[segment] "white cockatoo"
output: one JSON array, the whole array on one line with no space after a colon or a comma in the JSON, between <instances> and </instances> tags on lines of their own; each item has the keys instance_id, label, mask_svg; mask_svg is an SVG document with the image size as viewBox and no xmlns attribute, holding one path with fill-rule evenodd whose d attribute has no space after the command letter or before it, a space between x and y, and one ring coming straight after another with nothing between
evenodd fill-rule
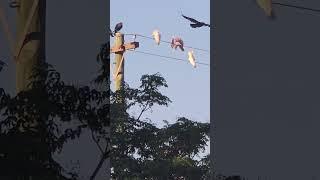
<instances>
[{"instance_id":1,"label":"white cockatoo","mask_svg":"<svg viewBox=\"0 0 320 180\"><path fill-rule=\"evenodd\" d=\"M160 32L158 30L154 30L152 34L153 37L157 44L158 46L160 44L161 36Z\"/></svg>"},{"instance_id":2,"label":"white cockatoo","mask_svg":"<svg viewBox=\"0 0 320 180\"><path fill-rule=\"evenodd\" d=\"M195 58L193 52L193 50L189 50L188 55L188 59L191 65L195 68L196 68L196 63Z\"/></svg>"},{"instance_id":3,"label":"white cockatoo","mask_svg":"<svg viewBox=\"0 0 320 180\"><path fill-rule=\"evenodd\" d=\"M183 51L184 51L184 47L183 49L184 44L182 39L178 37L172 37L171 43L171 47L175 49L178 47Z\"/></svg>"}]
</instances>

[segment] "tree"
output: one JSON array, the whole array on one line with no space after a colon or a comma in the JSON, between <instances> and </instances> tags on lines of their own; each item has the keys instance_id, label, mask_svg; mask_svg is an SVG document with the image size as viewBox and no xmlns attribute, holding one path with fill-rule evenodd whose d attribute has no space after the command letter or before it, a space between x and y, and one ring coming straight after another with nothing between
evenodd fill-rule
<instances>
[{"instance_id":1,"label":"tree","mask_svg":"<svg viewBox=\"0 0 320 180\"><path fill-rule=\"evenodd\" d=\"M106 129L110 124L109 109L109 89L99 91L88 86L76 87L72 85L68 85L61 80L61 75L48 64L44 63L34 70L32 77L33 81L29 84L31 88L12 97L1 88L0 91L0 127L1 147L7 147L0 149L1 156L0 161L1 171L3 176L10 177L33 176L40 179L64 179L68 178L75 179L76 175L66 171L56 162L51 158L53 153L61 151L65 143L80 136L84 129L89 129L92 133L92 138L95 140L96 133L101 138L108 139L108 133ZM107 86L109 75L106 71L109 58L102 50L108 47L105 43L101 48L99 55L102 66L101 74L94 81L101 84L105 83ZM28 126L29 122L40 119L36 132ZM74 127L65 128L65 123L71 123ZM24 132L18 131L21 126L26 130ZM21 175L21 170L25 171ZM20 143L25 142L25 144Z\"/></svg>"},{"instance_id":2,"label":"tree","mask_svg":"<svg viewBox=\"0 0 320 180\"><path fill-rule=\"evenodd\" d=\"M208 177L209 165L208 156L201 160L195 160L194 158L200 151L204 149L209 139L209 124L195 122L183 117L179 118L176 122L172 124L166 123L165 127L161 128L157 127L154 123L145 121L141 119L143 113L150 109L155 105L167 106L171 102L169 98L161 94L159 90L162 87L168 87L166 81L160 74L144 75L141 79L141 86L137 89L132 89L127 84L123 90L111 94L111 127L112 135L111 142L112 146L111 155L111 163L113 170L112 177L116 179L205 179ZM119 111L116 100L119 95L124 95L126 100L125 106L126 111L122 113ZM126 112L134 106L138 106L142 109L137 118L135 118Z\"/></svg>"},{"instance_id":3,"label":"tree","mask_svg":"<svg viewBox=\"0 0 320 180\"><path fill-rule=\"evenodd\" d=\"M61 165L52 158L53 153L61 152L66 142L76 139L83 133L85 129L91 131L91 137L101 152L99 161L90 179L95 179L106 159L111 158L113 170L112 176L117 179L205 179L209 171L209 165L208 156L199 160L195 159L196 155L205 147L208 140L209 124L195 122L183 117L179 118L176 123L168 124L161 128L152 123L142 119L142 115L155 105L168 106L170 99L162 94L159 89L163 87L168 87L166 81L160 74L144 75L141 79L141 85L138 89L130 88L128 84L122 91L113 92L109 91L109 67L110 63L109 52L109 42L101 46L97 59L101 66L100 74L93 82L107 86L103 91L87 86L76 86L67 84L61 79L61 75L50 65L43 62L34 72L33 77L34 81L30 84L31 88L12 97L0 88L0 146L5 148L0 148L0 166L3 178L32 175L38 179L78 179L75 173L66 171ZM127 112L131 107L140 107L141 111L138 117L134 117ZM28 124L36 119L40 119L37 131L33 131ZM117 103L116 99L123 95L126 100L124 105L125 112L122 105ZM22 125L25 132L17 131ZM72 124L72 127L66 128L65 123ZM19 174L23 169L25 174Z\"/></svg>"}]
</instances>

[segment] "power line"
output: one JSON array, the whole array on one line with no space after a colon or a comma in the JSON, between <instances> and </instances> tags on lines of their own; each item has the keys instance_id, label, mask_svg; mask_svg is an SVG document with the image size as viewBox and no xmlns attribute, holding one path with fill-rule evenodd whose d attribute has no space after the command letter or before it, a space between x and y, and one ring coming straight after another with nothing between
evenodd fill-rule
<instances>
[{"instance_id":1,"label":"power line","mask_svg":"<svg viewBox=\"0 0 320 180\"><path fill-rule=\"evenodd\" d=\"M320 9L315 9L306 7L293 5L282 3L276 2L272 2L272 4L283 6L288 7L299 9L303 10L307 10L315 12L318 12L319 14L320 10Z\"/></svg>"},{"instance_id":2,"label":"power line","mask_svg":"<svg viewBox=\"0 0 320 180\"><path fill-rule=\"evenodd\" d=\"M130 51L139 53L153 56L161 57L169 59L172 59L178 61L189 62L184 59L178 58L167 56L160 55L152 53L144 52L145 51L131 50L130 48ZM210 64L205 63L201 62L197 62L195 63L200 64L206 66L210 66Z\"/></svg>"},{"instance_id":3,"label":"power line","mask_svg":"<svg viewBox=\"0 0 320 180\"><path fill-rule=\"evenodd\" d=\"M184 48L185 47L197 50L206 52L210 52L210 51L205 49L199 48L189 46L185 46L184 44ZM152 39L154 38L143 35L139 34L123 34L126 35L132 35L139 36L145 38L150 39L154 40ZM171 44L171 42L169 41L160 40L160 42Z\"/></svg>"}]
</instances>

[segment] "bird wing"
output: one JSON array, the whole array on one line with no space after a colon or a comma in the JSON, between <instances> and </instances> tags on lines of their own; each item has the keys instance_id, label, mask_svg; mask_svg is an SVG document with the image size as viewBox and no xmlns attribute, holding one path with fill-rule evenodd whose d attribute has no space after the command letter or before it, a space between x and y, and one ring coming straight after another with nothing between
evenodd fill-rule
<instances>
[{"instance_id":1,"label":"bird wing","mask_svg":"<svg viewBox=\"0 0 320 180\"><path fill-rule=\"evenodd\" d=\"M182 14L182 16L186 19L187 19L192 22L194 23L198 23L200 22L192 18L185 16Z\"/></svg>"},{"instance_id":2,"label":"bird wing","mask_svg":"<svg viewBox=\"0 0 320 180\"><path fill-rule=\"evenodd\" d=\"M173 48L175 44L175 40L176 39L172 38L171 43L171 47Z\"/></svg>"},{"instance_id":3,"label":"bird wing","mask_svg":"<svg viewBox=\"0 0 320 180\"><path fill-rule=\"evenodd\" d=\"M198 23L196 24L190 24L190 25L192 28L196 28L204 26L204 24Z\"/></svg>"}]
</instances>

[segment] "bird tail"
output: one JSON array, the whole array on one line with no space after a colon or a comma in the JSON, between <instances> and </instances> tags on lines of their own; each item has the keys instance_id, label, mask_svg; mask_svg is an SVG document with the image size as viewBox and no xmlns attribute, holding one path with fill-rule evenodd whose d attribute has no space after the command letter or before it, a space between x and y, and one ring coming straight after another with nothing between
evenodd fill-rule
<instances>
[{"instance_id":1,"label":"bird tail","mask_svg":"<svg viewBox=\"0 0 320 180\"><path fill-rule=\"evenodd\" d=\"M184 48L181 46L179 46L182 51L184 51Z\"/></svg>"}]
</instances>

